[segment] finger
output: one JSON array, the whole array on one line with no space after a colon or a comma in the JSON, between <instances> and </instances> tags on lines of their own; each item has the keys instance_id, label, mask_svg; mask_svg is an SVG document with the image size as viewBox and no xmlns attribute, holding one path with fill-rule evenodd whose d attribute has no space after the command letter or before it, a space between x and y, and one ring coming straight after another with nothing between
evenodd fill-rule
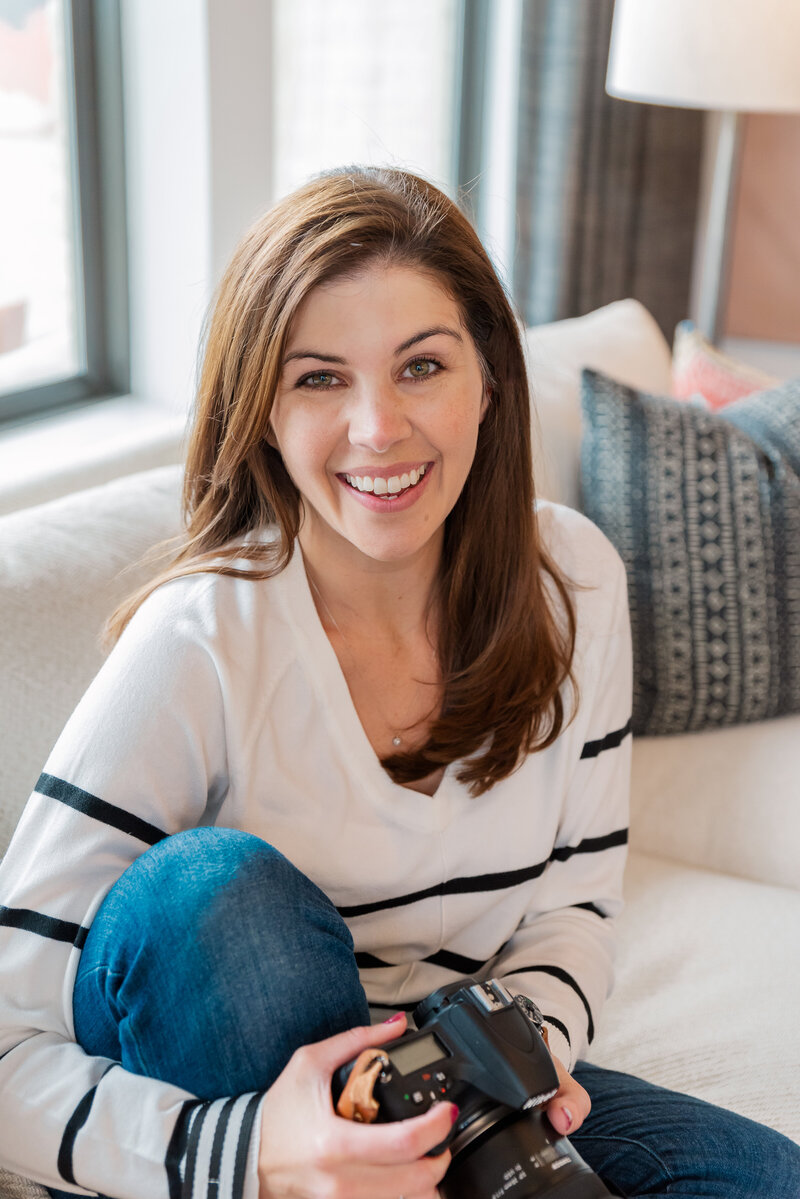
<instances>
[{"instance_id":1,"label":"finger","mask_svg":"<svg viewBox=\"0 0 800 1199\"><path fill-rule=\"evenodd\" d=\"M394 1039L403 1033L406 1027L406 1013L400 1013L392 1021L373 1026L358 1026L302 1048L295 1055L301 1068L305 1066L310 1072L326 1075L327 1085L334 1070L357 1056L364 1049L380 1045L386 1041Z\"/></svg>"},{"instance_id":2,"label":"finger","mask_svg":"<svg viewBox=\"0 0 800 1199\"><path fill-rule=\"evenodd\" d=\"M336 1172L336 1177L348 1199L398 1199L398 1195L410 1199L435 1199L437 1186L443 1178L450 1163L450 1153L435 1158L423 1158L418 1162L396 1166L382 1166L361 1162L345 1166Z\"/></svg>"},{"instance_id":3,"label":"finger","mask_svg":"<svg viewBox=\"0 0 800 1199\"><path fill-rule=\"evenodd\" d=\"M363 1125L344 1121L337 1117L335 1130L336 1150L342 1160L349 1158L376 1164L401 1165L418 1161L446 1139L458 1114L457 1106L448 1102L435 1103L425 1114L394 1122ZM449 1151L445 1150L443 1154L437 1156L435 1161L449 1160Z\"/></svg>"},{"instance_id":4,"label":"finger","mask_svg":"<svg viewBox=\"0 0 800 1199\"><path fill-rule=\"evenodd\" d=\"M591 1108L591 1099L586 1091L567 1071L559 1059L553 1057L559 1079L559 1090L546 1107L548 1117L555 1130L563 1135L575 1132L583 1123Z\"/></svg>"}]
</instances>

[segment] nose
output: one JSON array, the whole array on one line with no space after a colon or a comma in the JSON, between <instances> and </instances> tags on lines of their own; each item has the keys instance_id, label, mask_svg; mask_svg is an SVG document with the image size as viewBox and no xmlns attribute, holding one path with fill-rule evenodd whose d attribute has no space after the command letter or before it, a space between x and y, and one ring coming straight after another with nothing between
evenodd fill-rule
<instances>
[{"instance_id":1,"label":"nose","mask_svg":"<svg viewBox=\"0 0 800 1199\"><path fill-rule=\"evenodd\" d=\"M413 429L407 409L407 399L390 383L373 383L364 383L351 397L348 435L350 444L363 446L377 453L384 453L398 443L411 436Z\"/></svg>"}]
</instances>

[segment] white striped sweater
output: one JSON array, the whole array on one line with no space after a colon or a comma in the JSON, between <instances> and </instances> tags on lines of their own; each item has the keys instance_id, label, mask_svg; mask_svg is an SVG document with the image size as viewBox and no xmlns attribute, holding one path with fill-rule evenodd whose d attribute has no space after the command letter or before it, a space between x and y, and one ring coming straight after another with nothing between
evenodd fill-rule
<instances>
[{"instance_id":1,"label":"white striped sweater","mask_svg":"<svg viewBox=\"0 0 800 1199\"><path fill-rule=\"evenodd\" d=\"M52 752L0 868L0 1165L59 1189L129 1199L256 1199L259 1110L257 1093L204 1103L176 1086L132 1074L109 1060L90 1057L74 1042L71 995L80 952L93 917L113 882L149 844L180 830L205 824L244 829L272 843L329 894L352 930L363 984L372 1006L408 1009L436 987L467 974L502 977L509 988L535 998L547 1016L552 1050L569 1066L585 1051L612 981L613 922L621 907L630 766L631 652L624 567L608 541L587 519L569 509L539 504L539 526L549 550L576 587L578 631L575 665L580 701L576 717L554 743L480 798L470 798L451 764L433 798L394 784L379 764L355 712L342 672L317 616L299 551L276 579L258 582L205 574L166 583L141 607L77 708Z\"/></svg>"}]
</instances>

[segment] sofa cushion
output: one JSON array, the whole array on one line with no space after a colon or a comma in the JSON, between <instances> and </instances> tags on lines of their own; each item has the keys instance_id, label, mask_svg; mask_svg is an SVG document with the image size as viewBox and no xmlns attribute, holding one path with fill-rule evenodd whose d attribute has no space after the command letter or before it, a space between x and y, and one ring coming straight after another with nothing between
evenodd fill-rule
<instances>
[{"instance_id":1,"label":"sofa cushion","mask_svg":"<svg viewBox=\"0 0 800 1199\"><path fill-rule=\"evenodd\" d=\"M671 350L654 318L639 301L625 298L586 315L528 329L524 338L532 404L532 446L536 492L542 497L574 507L579 507L579 471L582 425L580 394L580 379L582 367L593 367L636 388L657 392L669 392L671 384Z\"/></svg>"},{"instance_id":2,"label":"sofa cushion","mask_svg":"<svg viewBox=\"0 0 800 1199\"><path fill-rule=\"evenodd\" d=\"M715 410L754 392L779 386L780 380L725 354L712 344L690 320L677 324L674 337L672 371L672 394L679 399L702 397L708 407Z\"/></svg>"},{"instance_id":3,"label":"sofa cushion","mask_svg":"<svg viewBox=\"0 0 800 1199\"><path fill-rule=\"evenodd\" d=\"M31 1181L16 1175L0 1167L0 1199L49 1199L49 1193L46 1189Z\"/></svg>"},{"instance_id":4,"label":"sofa cushion","mask_svg":"<svg viewBox=\"0 0 800 1199\"><path fill-rule=\"evenodd\" d=\"M674 399L631 389L596 371L584 371L582 393L585 430L582 455L582 506L620 551L627 568L634 649L634 733L665 734L735 724L800 711L800 379L738 401L715 414Z\"/></svg>"},{"instance_id":5,"label":"sofa cushion","mask_svg":"<svg viewBox=\"0 0 800 1199\"><path fill-rule=\"evenodd\" d=\"M633 742L631 796L630 844L633 848L710 869L800 891L800 804L797 797L800 772L800 713L756 723L664 737L636 737Z\"/></svg>"},{"instance_id":6,"label":"sofa cushion","mask_svg":"<svg viewBox=\"0 0 800 1199\"><path fill-rule=\"evenodd\" d=\"M153 544L178 532L181 467L169 466L135 475L0 518L0 627L3 631L3 686L0 692L0 719L5 749L0 758L0 857L57 736L103 660L100 635L104 622L116 605L154 572L139 561Z\"/></svg>"},{"instance_id":7,"label":"sofa cushion","mask_svg":"<svg viewBox=\"0 0 800 1199\"><path fill-rule=\"evenodd\" d=\"M592 1061L710 1101L772 1126L800 1143L800 1089L797 1084L797 1065L800 1060L800 1026L796 1012L800 981L800 893L682 866L645 854L631 853L625 879L626 906L618 924L620 940L615 989L603 1012L589 1056Z\"/></svg>"}]
</instances>

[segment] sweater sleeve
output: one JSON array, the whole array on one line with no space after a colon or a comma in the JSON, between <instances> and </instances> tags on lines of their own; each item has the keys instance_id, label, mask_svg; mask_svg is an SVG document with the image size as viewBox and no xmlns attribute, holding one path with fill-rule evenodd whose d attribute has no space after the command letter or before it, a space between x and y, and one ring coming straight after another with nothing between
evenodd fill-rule
<instances>
[{"instance_id":1,"label":"sweater sleeve","mask_svg":"<svg viewBox=\"0 0 800 1199\"><path fill-rule=\"evenodd\" d=\"M625 572L617 555L613 553L607 585L610 593L612 618L606 630L593 636L577 664L579 707L573 728L566 730L573 745L574 760L562 807L556 843L535 892L536 908L528 911L492 970L514 993L523 993L536 1001L546 1018L551 1049L570 1070L591 1043L600 1011L612 987L614 950L614 921L622 906L622 882L628 835L631 741L632 658Z\"/></svg>"},{"instance_id":2,"label":"sweater sleeve","mask_svg":"<svg viewBox=\"0 0 800 1199\"><path fill-rule=\"evenodd\" d=\"M107 1059L88 1056L73 1038L72 991L82 946L95 913L113 883L138 855L165 836L203 823L228 788L223 694L207 630L186 614L184 579L162 587L142 605L75 711L45 765L0 868L0 1165L51 1187L80 1194L101 1193L123 1199L177 1199L187 1175L194 1179L193 1195L255 1199L257 1138L253 1133L261 1096L256 1094L203 1103L179 1087L134 1074ZM194 595L206 588L207 580L194 580Z\"/></svg>"}]
</instances>

